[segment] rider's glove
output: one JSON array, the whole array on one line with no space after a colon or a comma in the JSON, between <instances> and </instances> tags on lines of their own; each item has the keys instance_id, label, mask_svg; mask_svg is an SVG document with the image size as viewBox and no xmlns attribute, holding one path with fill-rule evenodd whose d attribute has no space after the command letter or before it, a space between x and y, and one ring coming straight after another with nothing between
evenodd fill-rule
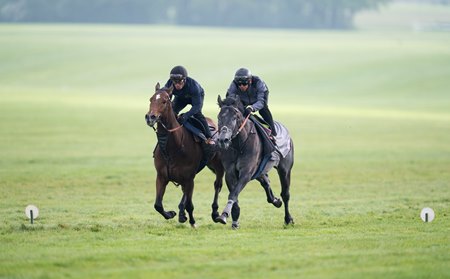
<instances>
[{"instance_id":1,"label":"rider's glove","mask_svg":"<svg viewBox=\"0 0 450 279\"><path fill-rule=\"evenodd\" d=\"M178 121L180 124L184 124L185 123L187 119L185 115L186 114L181 114L183 115L178 116Z\"/></svg>"},{"instance_id":2,"label":"rider's glove","mask_svg":"<svg viewBox=\"0 0 450 279\"><path fill-rule=\"evenodd\" d=\"M251 114L253 111L254 113L254 108L250 105L245 108L246 112L246 115Z\"/></svg>"}]
</instances>

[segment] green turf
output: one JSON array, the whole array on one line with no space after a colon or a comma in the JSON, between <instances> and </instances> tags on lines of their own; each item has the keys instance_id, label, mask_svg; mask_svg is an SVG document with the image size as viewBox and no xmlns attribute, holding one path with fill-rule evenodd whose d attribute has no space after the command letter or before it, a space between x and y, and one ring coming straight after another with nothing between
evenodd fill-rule
<instances>
[{"instance_id":1,"label":"green turf","mask_svg":"<svg viewBox=\"0 0 450 279\"><path fill-rule=\"evenodd\" d=\"M447 33L306 32L271 30L241 30L131 26L53 25L0 25L0 278L241 278L449 278L450 150L450 38ZM152 157L156 136L143 120L156 82L165 82L170 68L182 63L206 90L205 113L216 119L218 93L223 96L236 69L246 65L266 81L271 90L270 103L275 118L288 126L295 143L295 164L292 176L291 211L296 225L283 227L283 211L266 203L264 191L254 181L240 194L241 229L236 231L212 222L209 215L213 194L213 175L204 171L197 177L194 199L198 230L172 220L166 221L153 208L155 192L155 174ZM164 200L166 208L176 210L182 191L170 184ZM28 203L40 207L40 216L32 226L23 211ZM437 218L431 223L423 223L419 216L422 207L433 207ZM277 196L281 190L275 172L271 172L272 187ZM227 192L224 187L220 200L220 210L225 205Z\"/></svg>"}]
</instances>

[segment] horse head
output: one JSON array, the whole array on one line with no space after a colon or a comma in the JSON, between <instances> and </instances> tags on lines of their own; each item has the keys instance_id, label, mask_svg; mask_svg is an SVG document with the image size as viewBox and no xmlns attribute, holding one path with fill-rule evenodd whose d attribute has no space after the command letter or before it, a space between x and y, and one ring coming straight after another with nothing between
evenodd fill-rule
<instances>
[{"instance_id":1,"label":"horse head","mask_svg":"<svg viewBox=\"0 0 450 279\"><path fill-rule=\"evenodd\" d=\"M239 127L243 122L243 106L238 96L236 98L228 97L224 100L221 99L220 94L218 97L218 103L220 110L218 117L218 130L219 128L218 143L219 147L223 149L228 149L234 137L236 137L239 132Z\"/></svg>"},{"instance_id":2,"label":"horse head","mask_svg":"<svg viewBox=\"0 0 450 279\"><path fill-rule=\"evenodd\" d=\"M173 87L165 88L167 87L160 88L159 81L155 87L155 91L154 95L150 99L149 110L145 116L146 121L148 126L152 127L158 122L159 122L161 118L167 118L167 113L172 110L167 109L172 106L170 100L172 95Z\"/></svg>"}]
</instances>

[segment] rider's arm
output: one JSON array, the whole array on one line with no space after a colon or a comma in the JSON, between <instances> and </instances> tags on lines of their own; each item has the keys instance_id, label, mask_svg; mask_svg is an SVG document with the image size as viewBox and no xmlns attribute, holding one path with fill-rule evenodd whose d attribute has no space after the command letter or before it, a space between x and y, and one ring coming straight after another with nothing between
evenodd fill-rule
<instances>
[{"instance_id":1,"label":"rider's arm","mask_svg":"<svg viewBox=\"0 0 450 279\"><path fill-rule=\"evenodd\" d=\"M259 80L256 84L257 99L255 103L252 104L254 111L258 111L263 108L266 104L266 94L268 94L268 89L264 82L261 80Z\"/></svg>"},{"instance_id":2,"label":"rider's arm","mask_svg":"<svg viewBox=\"0 0 450 279\"><path fill-rule=\"evenodd\" d=\"M192 105L191 109L187 112L185 113L185 117L187 118L200 112L201 112L203 104L204 94L203 89L197 84L194 85L196 86L192 86L190 93L192 97Z\"/></svg>"}]
</instances>

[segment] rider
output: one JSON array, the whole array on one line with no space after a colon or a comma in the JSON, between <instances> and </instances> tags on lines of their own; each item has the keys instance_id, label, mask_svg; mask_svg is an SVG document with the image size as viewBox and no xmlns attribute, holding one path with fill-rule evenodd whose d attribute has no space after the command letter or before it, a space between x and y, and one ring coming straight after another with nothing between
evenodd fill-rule
<instances>
[{"instance_id":1,"label":"rider","mask_svg":"<svg viewBox=\"0 0 450 279\"><path fill-rule=\"evenodd\" d=\"M234 97L239 96L245 108L245 115L254 112L259 111L259 113L265 121L269 124L271 130L271 134L274 138L277 135L274 124L272 115L268 107L268 97L269 91L264 81L257 76L252 75L249 69L245 68L239 68L236 72L233 80L230 85L226 95L228 97Z\"/></svg>"},{"instance_id":2,"label":"rider","mask_svg":"<svg viewBox=\"0 0 450 279\"><path fill-rule=\"evenodd\" d=\"M167 88L173 85L173 96L175 96L173 102L173 109L176 115L189 104L191 105L191 109L178 117L179 124L183 124L192 116L201 122L204 127L206 140L206 144L214 144L208 124L201 110L202 110L204 98L204 90L197 81L188 76L187 71L183 66L175 66L170 72L170 77L165 86Z\"/></svg>"}]
</instances>

